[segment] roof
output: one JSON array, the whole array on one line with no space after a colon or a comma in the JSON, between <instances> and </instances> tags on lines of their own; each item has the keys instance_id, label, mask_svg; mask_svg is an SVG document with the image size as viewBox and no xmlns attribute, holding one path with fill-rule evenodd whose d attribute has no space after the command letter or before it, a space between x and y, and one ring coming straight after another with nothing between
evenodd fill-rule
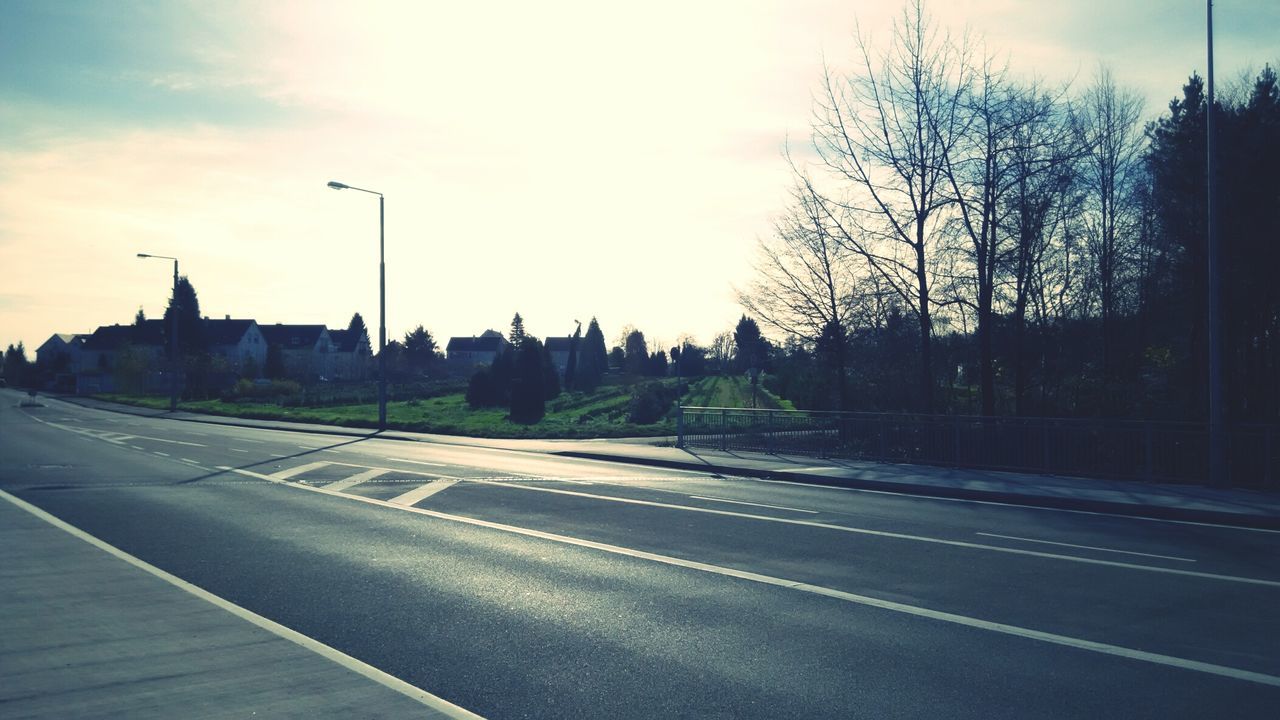
<instances>
[{"instance_id":1,"label":"roof","mask_svg":"<svg viewBox=\"0 0 1280 720\"><path fill-rule=\"evenodd\" d=\"M287 325L278 323L274 325L259 325L259 330L269 344L277 345L284 349L310 349L316 345L321 334L326 332L327 328L323 325Z\"/></svg>"},{"instance_id":2,"label":"roof","mask_svg":"<svg viewBox=\"0 0 1280 720\"><path fill-rule=\"evenodd\" d=\"M146 320L141 324L100 326L85 341L83 349L89 351L115 351L125 344L136 346L163 346L165 342L164 324L163 320Z\"/></svg>"},{"instance_id":3,"label":"roof","mask_svg":"<svg viewBox=\"0 0 1280 720\"><path fill-rule=\"evenodd\" d=\"M204 324L204 334L209 346L234 345L239 343L243 337L256 322L250 319L205 319Z\"/></svg>"},{"instance_id":4,"label":"roof","mask_svg":"<svg viewBox=\"0 0 1280 720\"><path fill-rule=\"evenodd\" d=\"M361 344L369 344L367 333L357 333L347 329L339 330L329 329L330 338L339 352L353 353L357 351Z\"/></svg>"},{"instance_id":5,"label":"roof","mask_svg":"<svg viewBox=\"0 0 1280 720\"><path fill-rule=\"evenodd\" d=\"M38 353L55 344L56 339L60 345L69 346L80 344L81 345L91 336L88 334L79 334L55 333L40 346L37 350Z\"/></svg>"},{"instance_id":6,"label":"roof","mask_svg":"<svg viewBox=\"0 0 1280 720\"><path fill-rule=\"evenodd\" d=\"M573 339L572 337L547 337L544 344L548 352L569 352L571 348Z\"/></svg>"},{"instance_id":7,"label":"roof","mask_svg":"<svg viewBox=\"0 0 1280 720\"><path fill-rule=\"evenodd\" d=\"M499 352L506 343L505 339L500 336L466 337L451 337L446 348L446 353L461 352Z\"/></svg>"}]
</instances>

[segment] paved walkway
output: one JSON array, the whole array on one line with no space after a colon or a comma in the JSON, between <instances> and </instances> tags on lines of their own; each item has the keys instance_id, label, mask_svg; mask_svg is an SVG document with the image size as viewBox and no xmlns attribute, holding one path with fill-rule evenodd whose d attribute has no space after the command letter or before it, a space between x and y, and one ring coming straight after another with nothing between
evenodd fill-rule
<instances>
[{"instance_id":1,"label":"paved walkway","mask_svg":"<svg viewBox=\"0 0 1280 720\"><path fill-rule=\"evenodd\" d=\"M342 718L475 717L301 635L289 640L291 631L186 584L140 562L107 551L28 510L22 501L0 492L0 718Z\"/></svg>"},{"instance_id":2,"label":"paved walkway","mask_svg":"<svg viewBox=\"0 0 1280 720\"><path fill-rule=\"evenodd\" d=\"M377 437L398 440L508 449L703 471L729 475L742 475L901 493L977 500L1280 529L1280 493L1041 475L941 467L705 450L686 450L674 447L675 438L645 438L594 440L538 440L473 438L444 435L388 431ZM243 419L136 408L84 398L65 398L78 404L121 412L187 421L366 437L375 433L371 430L302 423Z\"/></svg>"}]
</instances>

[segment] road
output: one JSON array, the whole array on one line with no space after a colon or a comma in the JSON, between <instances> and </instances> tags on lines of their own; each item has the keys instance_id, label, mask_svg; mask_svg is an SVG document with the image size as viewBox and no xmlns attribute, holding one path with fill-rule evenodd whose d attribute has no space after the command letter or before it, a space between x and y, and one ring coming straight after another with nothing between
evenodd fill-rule
<instances>
[{"instance_id":1,"label":"road","mask_svg":"<svg viewBox=\"0 0 1280 720\"><path fill-rule=\"evenodd\" d=\"M45 399L39 408L18 408L16 392L0 393L0 488L153 565L473 712L492 718L772 717L1274 717L1280 694L1280 532L877 493L664 470L518 451L189 423L112 413Z\"/></svg>"}]
</instances>

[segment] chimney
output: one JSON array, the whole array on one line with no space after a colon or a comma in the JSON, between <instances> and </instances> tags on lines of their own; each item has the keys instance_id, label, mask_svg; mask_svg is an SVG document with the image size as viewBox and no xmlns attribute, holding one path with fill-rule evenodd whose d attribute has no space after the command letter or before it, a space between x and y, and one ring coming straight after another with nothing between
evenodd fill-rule
<instances>
[{"instance_id":1,"label":"chimney","mask_svg":"<svg viewBox=\"0 0 1280 720\"><path fill-rule=\"evenodd\" d=\"M229 314L226 314L225 316L225 320L229 320L231 319Z\"/></svg>"}]
</instances>

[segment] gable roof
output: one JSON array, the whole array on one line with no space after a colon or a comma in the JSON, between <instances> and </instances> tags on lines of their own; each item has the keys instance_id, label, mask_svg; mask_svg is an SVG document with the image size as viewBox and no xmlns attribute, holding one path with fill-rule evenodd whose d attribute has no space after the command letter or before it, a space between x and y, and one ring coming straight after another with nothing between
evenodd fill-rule
<instances>
[{"instance_id":1,"label":"gable roof","mask_svg":"<svg viewBox=\"0 0 1280 720\"><path fill-rule=\"evenodd\" d=\"M257 323L251 319L205 319L204 324L205 338L210 346L227 345L233 345L238 344L251 327Z\"/></svg>"},{"instance_id":2,"label":"gable roof","mask_svg":"<svg viewBox=\"0 0 1280 720\"><path fill-rule=\"evenodd\" d=\"M83 346L85 340L89 338L90 334L79 334L55 333L48 338L36 351L38 354L47 348L52 349L56 346Z\"/></svg>"},{"instance_id":3,"label":"gable roof","mask_svg":"<svg viewBox=\"0 0 1280 720\"><path fill-rule=\"evenodd\" d=\"M323 325L287 325L278 323L273 325L260 325L259 330L269 344L279 345L283 349L290 350L309 349L315 346L321 334L326 332L327 328Z\"/></svg>"},{"instance_id":4,"label":"gable roof","mask_svg":"<svg viewBox=\"0 0 1280 720\"><path fill-rule=\"evenodd\" d=\"M370 344L367 333L358 333L347 329L339 330L329 329L329 335L338 352L354 353L363 344L367 345Z\"/></svg>"},{"instance_id":5,"label":"gable roof","mask_svg":"<svg viewBox=\"0 0 1280 720\"><path fill-rule=\"evenodd\" d=\"M469 337L451 337L446 348L446 353L463 352L499 352L506 344L506 340L499 335L497 336Z\"/></svg>"},{"instance_id":6,"label":"gable roof","mask_svg":"<svg viewBox=\"0 0 1280 720\"><path fill-rule=\"evenodd\" d=\"M165 346L164 320L156 320L146 320L141 324L100 326L85 340L83 349L90 351L115 351L125 344L136 346Z\"/></svg>"},{"instance_id":7,"label":"gable roof","mask_svg":"<svg viewBox=\"0 0 1280 720\"><path fill-rule=\"evenodd\" d=\"M544 343L546 349L550 352L570 352L573 337L547 337Z\"/></svg>"}]
</instances>

